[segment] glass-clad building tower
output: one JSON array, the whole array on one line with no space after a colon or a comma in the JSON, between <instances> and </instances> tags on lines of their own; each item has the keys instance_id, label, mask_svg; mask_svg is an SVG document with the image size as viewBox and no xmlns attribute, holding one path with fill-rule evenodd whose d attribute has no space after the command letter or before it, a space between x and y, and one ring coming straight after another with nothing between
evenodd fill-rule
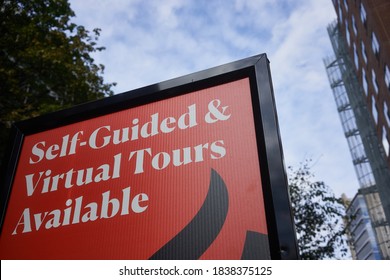
<instances>
[{"instance_id":1,"label":"glass-clad building tower","mask_svg":"<svg viewBox=\"0 0 390 280\"><path fill-rule=\"evenodd\" d=\"M337 20L328 26L328 32L335 54L323 60L325 65L346 139L347 139L360 187L347 212L354 218L350 224L350 229L354 254L357 259L390 259L390 131L390 0L332 0L337 16Z\"/></svg>"}]
</instances>

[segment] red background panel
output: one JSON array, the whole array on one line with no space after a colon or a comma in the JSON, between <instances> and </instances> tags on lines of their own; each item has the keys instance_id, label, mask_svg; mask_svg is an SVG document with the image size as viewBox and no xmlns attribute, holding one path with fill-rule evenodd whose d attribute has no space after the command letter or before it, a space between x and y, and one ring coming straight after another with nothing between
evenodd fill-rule
<instances>
[{"instance_id":1,"label":"red background panel","mask_svg":"<svg viewBox=\"0 0 390 280\"><path fill-rule=\"evenodd\" d=\"M267 230L250 91L249 78L240 80L110 114L25 137L0 239L1 259L147 259L170 240L188 224L200 209L209 189L211 168L216 170L223 179L227 187L229 198L228 214L219 235L200 258L205 259L240 259L247 230L267 234ZM49 212L59 208L63 219L66 200L71 199L74 208L76 198L83 196L83 206L95 201L99 206L98 211L99 216L103 192L110 191L110 197L121 200L123 188L131 187L131 200L136 194L146 193L150 200L140 204L148 208L141 213L118 214L112 218L78 223L46 229L45 225L52 215L48 214L39 230L35 230L34 214ZM159 122L168 117L178 118L188 111L188 107L196 104L196 125L185 129L176 128L170 133L160 132L156 135L115 145L111 143L102 149L91 149L87 143L91 133L101 126L110 126L112 133L102 130L99 137L111 135L114 130L133 126L133 119L138 118L140 126L151 120L151 115L159 113ZM121 154L119 178L67 188L61 182L57 191L42 193L42 183L38 184L32 196L26 196L26 175L51 170L52 175L89 168L95 169L104 164L110 164L112 174L113 159L116 154ZM144 160L144 173L135 174L135 159L128 160L132 151L150 148L153 155L162 152L172 155L173 150L191 147L191 163L175 167L172 163L162 170L156 170L151 165L151 157L146 153ZM61 145L64 136L71 136L82 131L74 154L49 160L45 159L35 164L29 164L33 146L44 140L46 148L54 144ZM203 161L195 162L194 146L222 140L226 155L212 159L210 149L204 149ZM230 118L207 124L205 117L213 100L219 100L221 104L217 109L227 106L223 113ZM23 233L24 224L16 227L25 208L30 208L32 231ZM12 234L16 228L18 234ZM86 141L86 146L79 145Z\"/></svg>"}]
</instances>

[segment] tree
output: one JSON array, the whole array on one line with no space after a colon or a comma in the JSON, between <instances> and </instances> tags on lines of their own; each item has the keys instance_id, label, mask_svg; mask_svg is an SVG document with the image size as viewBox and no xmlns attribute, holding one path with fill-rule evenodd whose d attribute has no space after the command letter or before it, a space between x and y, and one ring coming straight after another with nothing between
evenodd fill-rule
<instances>
[{"instance_id":1,"label":"tree","mask_svg":"<svg viewBox=\"0 0 390 280\"><path fill-rule=\"evenodd\" d=\"M81 103L102 98L113 94L111 88L115 83L105 84L102 77L104 66L95 64L91 54L103 50L103 47L98 47L96 43L100 34L100 29L95 29L91 33L83 27L69 21L75 15L67 0L0 0L0 140L0 160L8 137L8 130L13 122L33 117Z\"/></svg>"},{"instance_id":2,"label":"tree","mask_svg":"<svg viewBox=\"0 0 390 280\"><path fill-rule=\"evenodd\" d=\"M344 224L345 214L345 210L342 200L335 197L331 189L323 182L313 181L314 175L311 173L309 165L310 161L304 163L296 170L289 166L289 188L297 237L299 252L302 259L331 259L339 256L346 256L348 252L346 237L346 228Z\"/></svg>"}]
</instances>

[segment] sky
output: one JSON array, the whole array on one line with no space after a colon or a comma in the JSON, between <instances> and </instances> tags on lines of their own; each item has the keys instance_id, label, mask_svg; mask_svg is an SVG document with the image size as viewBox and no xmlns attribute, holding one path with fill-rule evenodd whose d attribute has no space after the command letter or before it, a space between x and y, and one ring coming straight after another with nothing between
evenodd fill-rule
<instances>
[{"instance_id":1,"label":"sky","mask_svg":"<svg viewBox=\"0 0 390 280\"><path fill-rule=\"evenodd\" d=\"M100 0L69 0L76 16L72 21L89 29L101 28L101 34L97 44L107 49L94 54L95 62L106 67L103 76L106 83L116 82L117 86L113 88L115 94L120 93L263 53L267 54L270 65L283 148L285 165L298 168L299 164L307 159L312 159L311 170L315 176L315 180L323 181L332 188L337 197L344 193L351 198L357 193L358 185L347 142L344 136L331 89L329 85L323 60L332 54L331 44L326 30L327 25L337 18L331 0L165 0Z\"/></svg>"}]
</instances>

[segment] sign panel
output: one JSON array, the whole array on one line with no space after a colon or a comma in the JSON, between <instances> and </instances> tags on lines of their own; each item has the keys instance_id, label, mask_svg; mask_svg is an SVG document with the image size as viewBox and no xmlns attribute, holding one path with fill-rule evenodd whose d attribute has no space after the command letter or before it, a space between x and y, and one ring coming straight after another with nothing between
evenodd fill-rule
<instances>
[{"instance_id":1,"label":"sign panel","mask_svg":"<svg viewBox=\"0 0 390 280\"><path fill-rule=\"evenodd\" d=\"M4 208L0 242L1 259L256 259L283 258L274 210L276 202L272 197L266 140L259 139L259 130L264 122L256 113L254 94L259 95L253 87L257 71L242 70L211 75L217 68L192 75L191 77L208 76L196 82L183 83L183 78L159 84L160 90L153 86L127 93L113 101L100 101L48 116L44 119L21 123L20 128L28 132L15 137L20 149L14 149L3 188L9 190ZM70 121L61 122L65 113ZM107 111L90 109L111 108Z\"/></svg>"}]
</instances>

